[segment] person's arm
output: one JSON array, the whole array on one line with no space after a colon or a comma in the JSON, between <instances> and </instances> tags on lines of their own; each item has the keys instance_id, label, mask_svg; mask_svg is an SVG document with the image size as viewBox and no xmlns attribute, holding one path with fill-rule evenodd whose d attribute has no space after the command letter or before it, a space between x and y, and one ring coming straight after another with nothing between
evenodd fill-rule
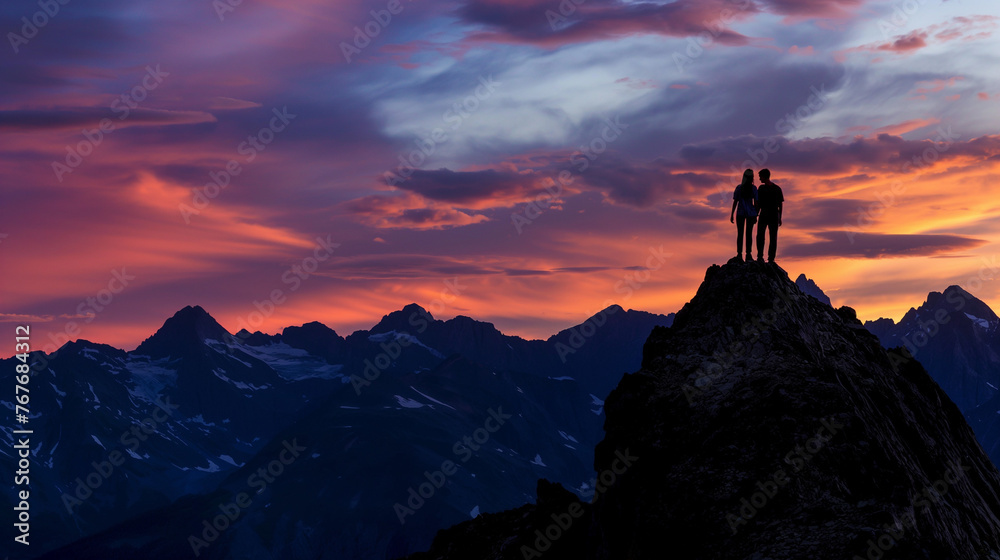
<instances>
[{"instance_id":1,"label":"person's arm","mask_svg":"<svg viewBox=\"0 0 1000 560\"><path fill-rule=\"evenodd\" d=\"M778 226L782 226L782 221L783 203L784 201L783 194L779 186L778 195L779 193L777 209L778 213Z\"/></svg>"},{"instance_id":2,"label":"person's arm","mask_svg":"<svg viewBox=\"0 0 1000 560\"><path fill-rule=\"evenodd\" d=\"M730 219L731 223L734 223L734 214L736 210L738 203L738 201L734 199L731 211Z\"/></svg>"}]
</instances>

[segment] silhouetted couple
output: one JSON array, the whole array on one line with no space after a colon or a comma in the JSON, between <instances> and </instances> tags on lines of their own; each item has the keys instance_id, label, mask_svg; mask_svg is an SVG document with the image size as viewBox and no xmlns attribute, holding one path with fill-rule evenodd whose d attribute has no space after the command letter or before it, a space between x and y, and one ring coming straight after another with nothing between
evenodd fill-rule
<instances>
[{"instance_id":1,"label":"silhouetted couple","mask_svg":"<svg viewBox=\"0 0 1000 560\"><path fill-rule=\"evenodd\" d=\"M753 260L753 226L757 223L757 260L762 262L766 231L770 233L770 242L768 246L768 261L773 263L776 254L778 229L782 222L783 196L781 188L770 180L770 170L765 168L758 172L761 183L759 188L754 185L754 174L752 169L745 169L741 184L736 187L733 197L733 204L730 219L731 223L735 222L737 226L737 258L742 260L744 232L746 236L746 261Z\"/></svg>"}]
</instances>

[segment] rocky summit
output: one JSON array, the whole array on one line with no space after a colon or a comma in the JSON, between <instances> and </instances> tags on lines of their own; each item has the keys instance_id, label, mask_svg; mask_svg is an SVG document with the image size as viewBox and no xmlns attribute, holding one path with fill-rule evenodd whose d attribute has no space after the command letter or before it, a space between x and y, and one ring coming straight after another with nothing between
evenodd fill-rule
<instances>
[{"instance_id":1,"label":"rocky summit","mask_svg":"<svg viewBox=\"0 0 1000 560\"><path fill-rule=\"evenodd\" d=\"M539 502L495 515L485 515L439 533L431 549L417 558L537 558L763 560L838 559L1000 559L1000 474L984 453L959 410L908 352L883 349L847 306L835 309L803 293L778 265L735 261L710 267L696 295L676 316L672 327L655 327L644 346L642 368L624 377L605 402L605 436L595 451L595 491L590 504L576 501L546 483L539 483Z\"/></svg>"}]
</instances>

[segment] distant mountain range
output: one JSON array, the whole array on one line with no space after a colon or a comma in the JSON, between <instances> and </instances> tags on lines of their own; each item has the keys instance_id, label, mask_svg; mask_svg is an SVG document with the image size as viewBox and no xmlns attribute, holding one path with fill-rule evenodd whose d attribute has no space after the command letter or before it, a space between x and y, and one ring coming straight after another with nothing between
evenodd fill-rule
<instances>
[{"instance_id":1,"label":"distant mountain range","mask_svg":"<svg viewBox=\"0 0 1000 560\"><path fill-rule=\"evenodd\" d=\"M33 552L56 550L47 558L180 558L198 551L198 558L395 558L426 549L436 531L478 515L517 507L544 493L554 504L595 495L594 448L604 436L604 400L626 373L640 369L644 346L655 326L671 326L675 317L612 307L543 341L503 335L493 325L462 316L443 322L413 303L382 318L373 328L343 337L318 321L284 329L280 334L228 332L200 307L184 307L132 353L82 340L69 343L52 355L33 354L32 362L41 365L32 377ZM1000 463L1000 320L987 305L955 285L908 312L899 323L884 318L864 324L886 348L906 348L961 410L994 463ZM251 502L216 538L203 522L219 516L242 492ZM813 281L800 274L793 285L829 308L830 300ZM10 432L8 445L0 448L0 466L15 471ZM0 505L14 507L14 494L5 486ZM542 478L570 489L568 496L554 486L536 486ZM3 360L3 376L14 371L14 360ZM13 410L9 394L0 403Z\"/></svg>"},{"instance_id":2,"label":"distant mountain range","mask_svg":"<svg viewBox=\"0 0 1000 560\"><path fill-rule=\"evenodd\" d=\"M201 307L184 307L132 352L84 341L70 342L52 356L32 355L33 363L45 365L32 375L32 470L33 552L69 545L51 558L181 558L198 549L200 558L272 558L301 557L384 558L425 549L436 530L479 513L512 507L533 494L538 477L556 479L582 494L592 491L593 446L601 437L604 398L625 372L639 366L642 345L654 326L671 324L673 317L611 307L545 341L506 336L491 325L462 316L442 322L415 304L387 315L371 329L344 337L318 322L284 329L281 334L229 333ZM240 523L209 541L201 520L214 517L242 491L254 496ZM411 498L410 491L435 478L447 460L455 467L432 498ZM281 476L272 476L276 458L290 458L289 447L302 450ZM0 449L0 465L16 471L9 431L10 444ZM14 507L14 494L7 486L2 493L3 505ZM13 359L3 361L3 372L14 372ZM203 548L188 540L193 534L207 543Z\"/></svg>"}]
</instances>

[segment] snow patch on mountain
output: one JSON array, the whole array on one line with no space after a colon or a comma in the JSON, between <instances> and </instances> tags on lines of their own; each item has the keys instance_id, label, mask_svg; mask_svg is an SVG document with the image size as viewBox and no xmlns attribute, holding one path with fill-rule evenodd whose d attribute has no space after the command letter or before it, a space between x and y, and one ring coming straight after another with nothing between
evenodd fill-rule
<instances>
[{"instance_id":1,"label":"snow patch on mountain","mask_svg":"<svg viewBox=\"0 0 1000 560\"><path fill-rule=\"evenodd\" d=\"M88 382L88 387L93 397L93 401L96 403L100 403L100 400L96 394L96 392L94 389L92 384Z\"/></svg>"},{"instance_id":2,"label":"snow patch on mountain","mask_svg":"<svg viewBox=\"0 0 1000 560\"><path fill-rule=\"evenodd\" d=\"M989 321L975 316L965 312L965 316L967 317L980 327L985 329L989 329L990 325Z\"/></svg>"},{"instance_id":3,"label":"snow patch on mountain","mask_svg":"<svg viewBox=\"0 0 1000 560\"><path fill-rule=\"evenodd\" d=\"M234 459L230 456L224 454L219 456L219 460L220 459L234 466L235 467L241 467L246 463L236 463Z\"/></svg>"},{"instance_id":4,"label":"snow patch on mountain","mask_svg":"<svg viewBox=\"0 0 1000 560\"><path fill-rule=\"evenodd\" d=\"M270 388L270 385L255 386L255 385L233 380L228 377L223 370L216 368L212 370L214 375L224 381L229 383L238 388L252 391L256 391Z\"/></svg>"},{"instance_id":5,"label":"snow patch on mountain","mask_svg":"<svg viewBox=\"0 0 1000 560\"><path fill-rule=\"evenodd\" d=\"M596 409L590 409L595 415L599 415L603 413L604 401L592 394L588 395L593 399L591 404L599 407Z\"/></svg>"},{"instance_id":6,"label":"snow patch on mountain","mask_svg":"<svg viewBox=\"0 0 1000 560\"><path fill-rule=\"evenodd\" d=\"M575 443L579 443L577 439L563 431L559 430L558 432L559 434L562 438Z\"/></svg>"},{"instance_id":7,"label":"snow patch on mountain","mask_svg":"<svg viewBox=\"0 0 1000 560\"><path fill-rule=\"evenodd\" d=\"M422 396L433 402L454 410L456 410L455 408L429 396L422 392L416 389L412 386L410 386L411 389Z\"/></svg>"},{"instance_id":8,"label":"snow patch on mountain","mask_svg":"<svg viewBox=\"0 0 1000 560\"><path fill-rule=\"evenodd\" d=\"M378 343L396 341L401 339L406 341L405 346L413 345L421 347L425 349L437 358L444 359L446 356L440 352L426 345L414 336L408 333L398 333L394 330L386 332L369 335L368 341Z\"/></svg>"},{"instance_id":9,"label":"snow patch on mountain","mask_svg":"<svg viewBox=\"0 0 1000 560\"><path fill-rule=\"evenodd\" d=\"M196 471L197 470L204 472L217 472L221 470L221 469L217 464L210 460L208 460L209 466L204 468L200 467L196 467Z\"/></svg>"},{"instance_id":10,"label":"snow patch on mountain","mask_svg":"<svg viewBox=\"0 0 1000 560\"><path fill-rule=\"evenodd\" d=\"M176 386L177 378L177 370L163 367L171 361L170 357L152 361L145 357L137 359L133 355L126 364L126 369L131 373L131 383L125 384L130 394L147 402L151 402L169 386Z\"/></svg>"},{"instance_id":11,"label":"snow patch on mountain","mask_svg":"<svg viewBox=\"0 0 1000 560\"><path fill-rule=\"evenodd\" d=\"M202 414L198 414L197 416L194 416L187 419L187 422L200 424L204 426L210 427L214 427L217 425L214 423L210 423L205 420Z\"/></svg>"},{"instance_id":12,"label":"snow patch on mountain","mask_svg":"<svg viewBox=\"0 0 1000 560\"><path fill-rule=\"evenodd\" d=\"M406 408L421 408L425 406L424 404L412 399L407 398L400 395L394 395L399 405Z\"/></svg>"},{"instance_id":13,"label":"snow patch on mountain","mask_svg":"<svg viewBox=\"0 0 1000 560\"><path fill-rule=\"evenodd\" d=\"M265 346L241 346L240 350L250 356L264 362L283 378L291 380L310 378L335 379L344 377L341 372L344 366L340 364L330 364L323 360L310 355L306 350L292 347L282 341Z\"/></svg>"}]
</instances>

